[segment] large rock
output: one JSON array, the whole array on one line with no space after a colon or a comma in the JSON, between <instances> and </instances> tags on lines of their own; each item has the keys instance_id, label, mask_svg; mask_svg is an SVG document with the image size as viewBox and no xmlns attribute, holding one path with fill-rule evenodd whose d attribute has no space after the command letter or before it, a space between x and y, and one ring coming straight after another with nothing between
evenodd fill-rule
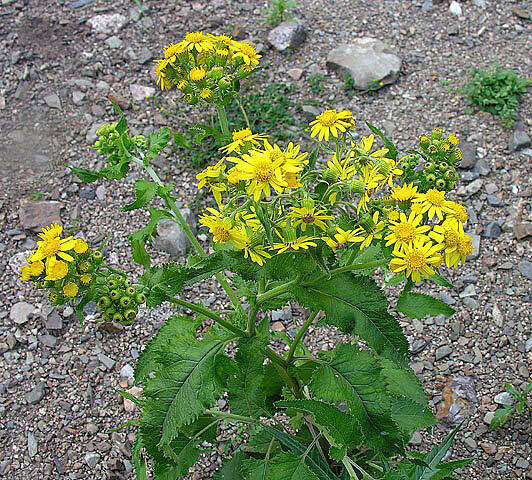
<instances>
[{"instance_id":1,"label":"large rock","mask_svg":"<svg viewBox=\"0 0 532 480\"><path fill-rule=\"evenodd\" d=\"M127 20L125 16L116 13L114 14L105 14L97 15L89 19L87 22L91 27L93 33L117 33L125 24Z\"/></svg>"},{"instance_id":2,"label":"large rock","mask_svg":"<svg viewBox=\"0 0 532 480\"><path fill-rule=\"evenodd\" d=\"M268 41L277 51L285 51L288 49L295 49L301 45L305 41L307 33L306 26L302 23L294 20L283 22L275 28L271 30L268 36Z\"/></svg>"},{"instance_id":3,"label":"large rock","mask_svg":"<svg viewBox=\"0 0 532 480\"><path fill-rule=\"evenodd\" d=\"M189 240L176 222L172 220L168 220L159 222L157 228L157 236L153 242L153 246L158 250L168 253L173 257L182 257L186 252L189 245ZM193 231L195 228L195 219L189 209L181 209L182 214Z\"/></svg>"},{"instance_id":4,"label":"large rock","mask_svg":"<svg viewBox=\"0 0 532 480\"><path fill-rule=\"evenodd\" d=\"M354 40L351 44L344 44L337 47L330 52L328 56L326 65L329 70L335 71L343 77L346 72L350 75L356 88L364 90L374 86L376 82L382 82L385 84L393 83L397 78L401 67L402 61L389 46L379 40L367 37Z\"/></svg>"},{"instance_id":5,"label":"large rock","mask_svg":"<svg viewBox=\"0 0 532 480\"><path fill-rule=\"evenodd\" d=\"M29 316L37 311L34 306L26 302L17 302L11 307L10 314L10 318L15 324L20 325L25 323L29 320Z\"/></svg>"},{"instance_id":6,"label":"large rock","mask_svg":"<svg viewBox=\"0 0 532 480\"><path fill-rule=\"evenodd\" d=\"M24 199L20 202L19 220L24 229L30 229L38 232L43 226L47 226L53 223L57 224L61 224L60 211L63 205L57 201L32 201Z\"/></svg>"}]
</instances>

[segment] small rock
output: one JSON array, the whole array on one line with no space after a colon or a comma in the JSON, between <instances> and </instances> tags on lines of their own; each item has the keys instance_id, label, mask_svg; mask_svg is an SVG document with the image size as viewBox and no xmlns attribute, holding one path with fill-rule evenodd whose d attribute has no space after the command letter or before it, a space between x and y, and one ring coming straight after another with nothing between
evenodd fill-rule
<instances>
[{"instance_id":1,"label":"small rock","mask_svg":"<svg viewBox=\"0 0 532 480\"><path fill-rule=\"evenodd\" d=\"M28 453L30 457L31 458L36 457L35 456L38 452L38 443L33 433L29 432L27 435L27 443Z\"/></svg>"},{"instance_id":2,"label":"small rock","mask_svg":"<svg viewBox=\"0 0 532 480\"><path fill-rule=\"evenodd\" d=\"M78 0L70 4L70 8L73 9L77 9L82 8L91 4L92 3L93 3L97 0Z\"/></svg>"},{"instance_id":3,"label":"small rock","mask_svg":"<svg viewBox=\"0 0 532 480\"><path fill-rule=\"evenodd\" d=\"M287 71L288 76L289 76L294 80L296 81L300 79L303 73L303 69L299 68L292 68Z\"/></svg>"},{"instance_id":4,"label":"small rock","mask_svg":"<svg viewBox=\"0 0 532 480\"><path fill-rule=\"evenodd\" d=\"M288 49L292 50L297 48L306 40L307 30L303 23L296 21L286 21L270 31L268 35L268 42L277 50L282 52Z\"/></svg>"},{"instance_id":5,"label":"small rock","mask_svg":"<svg viewBox=\"0 0 532 480\"><path fill-rule=\"evenodd\" d=\"M147 47L143 47L139 53L138 58L138 62L141 64L146 64L150 62L153 58L153 52L149 49Z\"/></svg>"},{"instance_id":6,"label":"small rock","mask_svg":"<svg viewBox=\"0 0 532 480\"><path fill-rule=\"evenodd\" d=\"M452 305L456 303L456 300L447 292L442 290L439 294L440 299L445 303L449 305Z\"/></svg>"},{"instance_id":7,"label":"small rock","mask_svg":"<svg viewBox=\"0 0 532 480\"><path fill-rule=\"evenodd\" d=\"M85 139L87 144L91 145L95 143L98 137L97 137L96 133L104 124L104 123L100 121L91 125L91 126L88 130Z\"/></svg>"},{"instance_id":8,"label":"small rock","mask_svg":"<svg viewBox=\"0 0 532 480\"><path fill-rule=\"evenodd\" d=\"M124 408L126 412L133 412L138 407L135 403L130 400L126 398L123 398L123 402ZM135 397L138 398L140 397L142 393L142 389L141 388L137 386L133 386L128 390L126 391Z\"/></svg>"},{"instance_id":9,"label":"small rock","mask_svg":"<svg viewBox=\"0 0 532 480\"><path fill-rule=\"evenodd\" d=\"M32 305L26 302L17 302L11 307L10 314L10 318L15 324L20 325L24 324L29 320L29 316L36 312L36 308Z\"/></svg>"},{"instance_id":10,"label":"small rock","mask_svg":"<svg viewBox=\"0 0 532 480\"><path fill-rule=\"evenodd\" d=\"M285 331L285 327L283 323L279 321L272 323L271 327L272 331L277 332L281 332Z\"/></svg>"},{"instance_id":11,"label":"small rock","mask_svg":"<svg viewBox=\"0 0 532 480\"><path fill-rule=\"evenodd\" d=\"M463 441L471 450L475 450L477 448L477 444L473 437L469 436L467 437L465 437Z\"/></svg>"},{"instance_id":12,"label":"small rock","mask_svg":"<svg viewBox=\"0 0 532 480\"><path fill-rule=\"evenodd\" d=\"M516 223L513 227L513 232L516 239L521 240L530 236L532 236L532 222L524 222L522 223Z\"/></svg>"},{"instance_id":13,"label":"small rock","mask_svg":"<svg viewBox=\"0 0 532 480\"><path fill-rule=\"evenodd\" d=\"M489 183L488 183L484 186L486 193L490 195L494 194L499 191L499 188L495 183L491 182Z\"/></svg>"},{"instance_id":14,"label":"small rock","mask_svg":"<svg viewBox=\"0 0 532 480\"><path fill-rule=\"evenodd\" d=\"M99 353L98 356L98 360L109 370L111 370L114 366L116 362L114 360L102 353Z\"/></svg>"},{"instance_id":15,"label":"small rock","mask_svg":"<svg viewBox=\"0 0 532 480\"><path fill-rule=\"evenodd\" d=\"M94 468L97 465L101 458L99 454L94 452L90 452L85 455L85 461L90 468Z\"/></svg>"},{"instance_id":16,"label":"small rock","mask_svg":"<svg viewBox=\"0 0 532 480\"><path fill-rule=\"evenodd\" d=\"M449 10L453 15L457 16L461 16L462 14L462 10L461 6L457 1L453 0L450 5Z\"/></svg>"},{"instance_id":17,"label":"small rock","mask_svg":"<svg viewBox=\"0 0 532 480\"><path fill-rule=\"evenodd\" d=\"M32 390L26 394L26 399L28 403L32 404L36 404L40 402L43 398L45 395L45 384L43 383L38 383Z\"/></svg>"},{"instance_id":18,"label":"small rock","mask_svg":"<svg viewBox=\"0 0 532 480\"><path fill-rule=\"evenodd\" d=\"M133 367L129 364L126 364L121 368L120 373L120 377L122 378L129 379L134 377L134 371Z\"/></svg>"},{"instance_id":19,"label":"small rock","mask_svg":"<svg viewBox=\"0 0 532 480\"><path fill-rule=\"evenodd\" d=\"M113 14L105 14L97 15L86 21L92 27L92 32L97 34L100 33L106 34L111 33L117 33L125 24L127 20L126 17L120 14L115 13Z\"/></svg>"},{"instance_id":20,"label":"small rock","mask_svg":"<svg viewBox=\"0 0 532 480\"><path fill-rule=\"evenodd\" d=\"M439 406L436 417L441 419L453 425L460 423L466 418L471 416L478 404L478 401L473 378L464 376L457 375L448 379L442 393L442 401Z\"/></svg>"},{"instance_id":21,"label":"small rock","mask_svg":"<svg viewBox=\"0 0 532 480\"><path fill-rule=\"evenodd\" d=\"M472 238L472 244L473 250L472 254L467 257L466 260L470 260L478 258L480 251L480 241L481 237L475 233L471 232L466 232L468 236Z\"/></svg>"},{"instance_id":22,"label":"small rock","mask_svg":"<svg viewBox=\"0 0 532 480\"><path fill-rule=\"evenodd\" d=\"M421 11L423 12L427 12L433 9L433 0L425 0L421 6Z\"/></svg>"},{"instance_id":23,"label":"small rock","mask_svg":"<svg viewBox=\"0 0 532 480\"><path fill-rule=\"evenodd\" d=\"M513 405L514 401L513 398L510 393L506 392L501 392L494 397L494 402L500 405L504 405L509 406Z\"/></svg>"},{"instance_id":24,"label":"small rock","mask_svg":"<svg viewBox=\"0 0 532 480\"><path fill-rule=\"evenodd\" d=\"M477 161L473 167L472 172L477 173L481 176L485 176L489 174L491 170L491 168L487 161L485 159L481 159Z\"/></svg>"},{"instance_id":25,"label":"small rock","mask_svg":"<svg viewBox=\"0 0 532 480\"><path fill-rule=\"evenodd\" d=\"M494 195L487 195L487 201L490 206L500 208L505 206L505 202L503 201L498 197Z\"/></svg>"},{"instance_id":26,"label":"small rock","mask_svg":"<svg viewBox=\"0 0 532 480\"><path fill-rule=\"evenodd\" d=\"M62 319L55 309L46 317L46 319L44 322L45 328L48 330L60 330L63 328Z\"/></svg>"},{"instance_id":27,"label":"small rock","mask_svg":"<svg viewBox=\"0 0 532 480\"><path fill-rule=\"evenodd\" d=\"M513 152L521 150L531 146L531 142L530 138L524 129L516 128L510 135L508 146L508 149Z\"/></svg>"},{"instance_id":28,"label":"small rock","mask_svg":"<svg viewBox=\"0 0 532 480\"><path fill-rule=\"evenodd\" d=\"M328 69L337 72L342 79L346 73L351 76L355 88L365 90L375 85L376 82L382 82L388 84L395 82L398 77L402 62L395 52L387 45L379 40L367 37L354 40L351 44L340 45L329 52L326 64Z\"/></svg>"},{"instance_id":29,"label":"small rock","mask_svg":"<svg viewBox=\"0 0 532 480\"><path fill-rule=\"evenodd\" d=\"M314 118L322 113L322 110L313 105L304 105L301 107L303 112L307 118L314 120Z\"/></svg>"},{"instance_id":30,"label":"small rock","mask_svg":"<svg viewBox=\"0 0 532 480\"><path fill-rule=\"evenodd\" d=\"M463 302L466 307L472 310L476 310L478 307L478 302L474 299L470 297L467 297L463 299Z\"/></svg>"},{"instance_id":31,"label":"small rock","mask_svg":"<svg viewBox=\"0 0 532 480\"><path fill-rule=\"evenodd\" d=\"M460 298L470 297L472 296L476 296L476 290L474 285L472 284L468 284L463 291L459 294Z\"/></svg>"},{"instance_id":32,"label":"small rock","mask_svg":"<svg viewBox=\"0 0 532 480\"><path fill-rule=\"evenodd\" d=\"M422 441L422 437L420 433L419 432L415 432L412 436L412 437L409 443L413 445L421 445Z\"/></svg>"},{"instance_id":33,"label":"small rock","mask_svg":"<svg viewBox=\"0 0 532 480\"><path fill-rule=\"evenodd\" d=\"M519 272L529 280L532 280L532 262L531 262L527 260L523 260L519 262L517 267L518 267Z\"/></svg>"},{"instance_id":34,"label":"small rock","mask_svg":"<svg viewBox=\"0 0 532 480\"><path fill-rule=\"evenodd\" d=\"M62 207L61 203L57 201L33 201L24 199L20 201L19 218L21 224L24 229L30 229L38 232L42 227L52 224L61 224L60 212Z\"/></svg>"},{"instance_id":35,"label":"small rock","mask_svg":"<svg viewBox=\"0 0 532 480\"><path fill-rule=\"evenodd\" d=\"M49 334L45 334L43 335L39 335L38 338L39 342L46 346L50 348L54 348L57 344L57 338Z\"/></svg>"},{"instance_id":36,"label":"small rock","mask_svg":"<svg viewBox=\"0 0 532 480\"><path fill-rule=\"evenodd\" d=\"M467 194L470 195L477 194L475 193L479 192L482 187L483 183L483 180L479 179L474 180L474 181L467 185L465 189Z\"/></svg>"},{"instance_id":37,"label":"small rock","mask_svg":"<svg viewBox=\"0 0 532 480\"><path fill-rule=\"evenodd\" d=\"M476 148L470 143L466 141L462 141L460 145L460 149L462 153L462 159L459 165L460 168L464 169L468 169L473 167L476 163L478 159L477 157Z\"/></svg>"},{"instance_id":38,"label":"small rock","mask_svg":"<svg viewBox=\"0 0 532 480\"><path fill-rule=\"evenodd\" d=\"M436 349L435 355L436 361L440 360L450 355L453 351L451 347L447 345L444 345Z\"/></svg>"},{"instance_id":39,"label":"small rock","mask_svg":"<svg viewBox=\"0 0 532 480\"><path fill-rule=\"evenodd\" d=\"M51 108L59 109L61 108L61 104L59 96L56 94L51 94L44 97L44 99L45 103Z\"/></svg>"},{"instance_id":40,"label":"small rock","mask_svg":"<svg viewBox=\"0 0 532 480\"><path fill-rule=\"evenodd\" d=\"M273 322L278 321L287 321L292 319L292 310L290 305L289 305L277 310L273 310L271 313L271 318Z\"/></svg>"},{"instance_id":41,"label":"small rock","mask_svg":"<svg viewBox=\"0 0 532 480\"><path fill-rule=\"evenodd\" d=\"M160 221L157 227L157 235L153 242L153 247L158 250L168 253L173 257L178 258L183 256L186 252L189 245L189 240L176 222L171 220ZM182 208L181 213L193 231L195 230L195 218L189 208Z\"/></svg>"},{"instance_id":42,"label":"small rock","mask_svg":"<svg viewBox=\"0 0 532 480\"><path fill-rule=\"evenodd\" d=\"M519 457L515 463L516 467L521 469L526 470L528 469L530 464L529 461L521 457Z\"/></svg>"},{"instance_id":43,"label":"small rock","mask_svg":"<svg viewBox=\"0 0 532 480\"><path fill-rule=\"evenodd\" d=\"M495 416L495 412L488 411L483 418L484 423L490 425L493 420L494 416Z\"/></svg>"},{"instance_id":44,"label":"small rock","mask_svg":"<svg viewBox=\"0 0 532 480\"><path fill-rule=\"evenodd\" d=\"M488 223L484 229L482 233L482 236L486 238L490 238L494 239L498 238L501 234L502 233L502 229L498 222L494 221Z\"/></svg>"},{"instance_id":45,"label":"small rock","mask_svg":"<svg viewBox=\"0 0 532 480\"><path fill-rule=\"evenodd\" d=\"M155 93L155 88L136 84L132 84L130 87L131 95L135 101L142 101L149 97L153 96Z\"/></svg>"},{"instance_id":46,"label":"small rock","mask_svg":"<svg viewBox=\"0 0 532 480\"><path fill-rule=\"evenodd\" d=\"M118 49L122 47L123 43L121 39L117 36L116 35L108 38L105 42L109 48L114 49Z\"/></svg>"},{"instance_id":47,"label":"small rock","mask_svg":"<svg viewBox=\"0 0 532 480\"><path fill-rule=\"evenodd\" d=\"M96 189L95 194L97 198L101 201L105 200L106 196L106 189L104 185L99 185Z\"/></svg>"},{"instance_id":48,"label":"small rock","mask_svg":"<svg viewBox=\"0 0 532 480\"><path fill-rule=\"evenodd\" d=\"M473 4L478 7L481 8L486 8L486 0L473 0Z\"/></svg>"},{"instance_id":49,"label":"small rock","mask_svg":"<svg viewBox=\"0 0 532 480\"><path fill-rule=\"evenodd\" d=\"M512 8L513 13L518 17L525 20L529 20L530 19L530 15L528 11L524 8L517 6L516 6Z\"/></svg>"},{"instance_id":50,"label":"small rock","mask_svg":"<svg viewBox=\"0 0 532 480\"><path fill-rule=\"evenodd\" d=\"M82 104L85 97L85 95L83 92L79 91L74 91L72 94L72 99L74 104L78 106Z\"/></svg>"},{"instance_id":51,"label":"small rock","mask_svg":"<svg viewBox=\"0 0 532 480\"><path fill-rule=\"evenodd\" d=\"M495 444L487 442L481 442L480 445L484 452L490 455L494 455L497 451L497 447Z\"/></svg>"},{"instance_id":52,"label":"small rock","mask_svg":"<svg viewBox=\"0 0 532 480\"><path fill-rule=\"evenodd\" d=\"M88 186L83 188L79 191L79 195L80 197L90 201L94 200L96 196L96 191L92 188Z\"/></svg>"}]
</instances>

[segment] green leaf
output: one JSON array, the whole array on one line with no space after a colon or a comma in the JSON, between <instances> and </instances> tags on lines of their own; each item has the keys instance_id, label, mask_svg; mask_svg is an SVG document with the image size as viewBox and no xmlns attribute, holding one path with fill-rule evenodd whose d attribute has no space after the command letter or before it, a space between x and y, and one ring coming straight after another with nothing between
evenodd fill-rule
<instances>
[{"instance_id":1,"label":"green leaf","mask_svg":"<svg viewBox=\"0 0 532 480\"><path fill-rule=\"evenodd\" d=\"M270 468L273 460L270 456L266 458L261 460L255 459L247 459L243 461L242 468L242 474L246 480L267 480L269 477Z\"/></svg>"},{"instance_id":2,"label":"green leaf","mask_svg":"<svg viewBox=\"0 0 532 480\"><path fill-rule=\"evenodd\" d=\"M402 432L409 434L420 429L436 424L436 419L431 410L426 406L420 404L406 397L397 397L392 400L392 418L398 425Z\"/></svg>"},{"instance_id":3,"label":"green leaf","mask_svg":"<svg viewBox=\"0 0 532 480\"><path fill-rule=\"evenodd\" d=\"M133 465L135 469L136 475L137 480L148 480L147 473L147 469L146 460L141 452L143 448L142 439L141 435L137 435L133 444L132 455Z\"/></svg>"},{"instance_id":4,"label":"green leaf","mask_svg":"<svg viewBox=\"0 0 532 480\"><path fill-rule=\"evenodd\" d=\"M437 466L438 471L431 477L431 480L442 480L455 478L449 475L456 470L464 467L472 463L473 459L461 459L453 461L449 462L441 463Z\"/></svg>"},{"instance_id":5,"label":"green leaf","mask_svg":"<svg viewBox=\"0 0 532 480\"><path fill-rule=\"evenodd\" d=\"M342 411L336 406L319 401L313 400L294 400L290 401L279 401L274 404L279 408L285 408L311 415L317 425L321 427L332 445L337 447L350 446L357 446L361 444L362 438L359 425L354 417Z\"/></svg>"},{"instance_id":6,"label":"green leaf","mask_svg":"<svg viewBox=\"0 0 532 480\"><path fill-rule=\"evenodd\" d=\"M157 185L153 182L149 182L143 179L137 179L134 189L136 198L136 200L131 203L124 206L122 211L129 211L143 207L147 205L155 196L157 192Z\"/></svg>"},{"instance_id":7,"label":"green leaf","mask_svg":"<svg viewBox=\"0 0 532 480\"><path fill-rule=\"evenodd\" d=\"M504 425L508 420L514 409L514 407L508 407L500 408L496 410L493 418L489 426L489 431L492 431Z\"/></svg>"},{"instance_id":8,"label":"green leaf","mask_svg":"<svg viewBox=\"0 0 532 480\"><path fill-rule=\"evenodd\" d=\"M237 451L229 461L224 463L221 469L216 472L213 477L214 480L242 480L242 474L241 474L244 455L242 452Z\"/></svg>"},{"instance_id":9,"label":"green leaf","mask_svg":"<svg viewBox=\"0 0 532 480\"><path fill-rule=\"evenodd\" d=\"M272 460L268 477L268 480L319 480L319 477L313 473L305 463L306 456L297 456L292 453L283 453Z\"/></svg>"},{"instance_id":10,"label":"green leaf","mask_svg":"<svg viewBox=\"0 0 532 480\"><path fill-rule=\"evenodd\" d=\"M452 289L454 286L450 281L443 277L437 274L435 274L430 277L429 276L429 280L441 286Z\"/></svg>"},{"instance_id":11,"label":"green leaf","mask_svg":"<svg viewBox=\"0 0 532 480\"><path fill-rule=\"evenodd\" d=\"M386 157L391 159L396 160L398 152L397 148L395 146L387 136L383 132L369 122L367 120L365 123L372 132L376 135L381 138L385 146L389 151Z\"/></svg>"},{"instance_id":12,"label":"green leaf","mask_svg":"<svg viewBox=\"0 0 532 480\"><path fill-rule=\"evenodd\" d=\"M381 357L380 361L382 368L382 374L386 382L388 392L396 396L404 396L414 401L423 406L428 406L428 401L425 392L421 383L411 368L407 366L402 368L398 367L395 363Z\"/></svg>"},{"instance_id":13,"label":"green leaf","mask_svg":"<svg viewBox=\"0 0 532 480\"><path fill-rule=\"evenodd\" d=\"M165 148L169 140L172 133L168 127L163 127L158 130L153 131L149 134L148 143L148 151L145 157L148 159L157 157L163 148Z\"/></svg>"},{"instance_id":14,"label":"green leaf","mask_svg":"<svg viewBox=\"0 0 532 480\"><path fill-rule=\"evenodd\" d=\"M351 334L356 334L365 340L370 347L380 354L398 363L404 364L406 355L408 351L408 343L397 320L387 312L388 302L383 292L371 278L344 273L315 284L302 284L292 287L292 292L299 303L314 310L322 310L327 314L323 322L336 326L346 333Z\"/></svg>"},{"instance_id":15,"label":"green leaf","mask_svg":"<svg viewBox=\"0 0 532 480\"><path fill-rule=\"evenodd\" d=\"M347 402L348 412L355 417L360 426L360 430L365 439L364 444L377 451L389 454L402 451L402 435L391 417L390 404L386 390L386 384L381 372L381 366L377 359L365 351L360 351L356 345L341 344L335 349L333 358L319 366L314 373L310 385L311 390L316 397L331 403Z\"/></svg>"},{"instance_id":16,"label":"green leaf","mask_svg":"<svg viewBox=\"0 0 532 480\"><path fill-rule=\"evenodd\" d=\"M442 315L449 316L454 314L455 310L443 302L431 296L416 292L409 292L400 295L397 302L397 310L403 313L407 316L411 318L421 319L430 316Z\"/></svg>"},{"instance_id":17,"label":"green leaf","mask_svg":"<svg viewBox=\"0 0 532 480\"><path fill-rule=\"evenodd\" d=\"M72 174L78 177L82 182L89 183L93 182L101 178L101 174L98 172L92 171L88 169L82 168L73 167L69 167Z\"/></svg>"}]
</instances>

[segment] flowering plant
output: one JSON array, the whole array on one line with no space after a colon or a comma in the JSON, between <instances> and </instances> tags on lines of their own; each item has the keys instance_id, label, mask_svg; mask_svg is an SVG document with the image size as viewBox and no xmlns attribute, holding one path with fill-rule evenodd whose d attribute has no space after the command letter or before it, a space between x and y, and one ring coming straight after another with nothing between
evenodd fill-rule
<instances>
[{"instance_id":1,"label":"flowering plant","mask_svg":"<svg viewBox=\"0 0 532 480\"><path fill-rule=\"evenodd\" d=\"M427 454L409 453L405 448L414 431L436 423L421 385L407 363L408 343L393 310L412 318L454 313L449 305L412 289L425 280L449 287L441 272L462 262L472 251L472 241L464 232L467 213L463 206L446 198L457 178L455 166L461 157L456 136L437 130L420 138L418 147L399 158L397 147L378 129L367 122L371 135L357 140L353 115L348 111L325 110L309 126L315 146L309 154L293 143L283 146L270 143L267 136L247 129L230 134L223 107L237 94L240 80L251 74L259 59L251 46L220 37L195 33L167 48L155 71L162 89L181 89L185 101L214 103L218 111L225 145L213 163L197 175L199 189L211 191L213 200L199 220L212 237L212 249L206 251L192 232L175 203L171 185L164 185L150 162L170 141L173 132L163 127L146 137L129 135L126 119L116 106L120 121L99 131L95 149L107 162L99 171L71 168L81 180L122 179L135 165L148 176L135 181L135 201L123 207L126 211L147 207L158 197L165 208L149 207L150 219L146 226L130 235L133 259L146 270L135 286L113 269L82 240L60 239L60 226L44 230L38 248L22 271L22 279L52 290L51 303L75 302L81 315L84 303L96 299L106 321L131 322L137 315L137 305L157 306L166 301L195 314L172 317L140 354L134 378L144 386L141 398L120 392L141 407L141 416L130 424L139 426L133 456L138 479L147 479L148 463L156 479L182 478L215 440L220 420L246 425L245 436L218 475L225 479L417 479L446 478L469 461L441 462L457 430ZM161 220L176 220L195 251L185 262L152 266L147 247ZM185 287L215 276L232 307L216 311L181 297ZM295 335L271 332L268 312L292 301L310 311ZM310 352L303 341L313 325L331 325L352 338L329 351ZM387 286L404 284L394 309L375 279ZM228 408L215 408L220 397L226 396ZM98 281L83 280L90 271ZM272 339L284 345L272 350ZM377 137L383 142L383 148L375 148Z\"/></svg>"}]
</instances>

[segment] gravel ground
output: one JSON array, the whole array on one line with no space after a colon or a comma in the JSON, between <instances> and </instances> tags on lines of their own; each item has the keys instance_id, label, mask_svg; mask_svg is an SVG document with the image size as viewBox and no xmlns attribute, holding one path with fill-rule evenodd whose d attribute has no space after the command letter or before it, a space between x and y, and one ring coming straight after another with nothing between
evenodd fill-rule
<instances>
[{"instance_id":1,"label":"gravel ground","mask_svg":"<svg viewBox=\"0 0 532 480\"><path fill-rule=\"evenodd\" d=\"M107 432L133 415L113 389L128 386L130 370L139 351L170 313L165 309L144 312L136 325L115 333L99 329L92 317L82 326L69 311L53 312L39 293L20 283L9 265L17 262L16 253L33 248L34 236L23 228L19 205L29 199L61 202L61 221L70 232L79 232L96 245L109 233L108 260L130 272L136 271L127 246L127 234L145 222L143 213L121 213L120 206L132 199L133 174L122 184L81 185L66 172L65 165L96 165L96 157L87 147L96 125L113 120L108 96L127 104L131 126L141 132L159 125L180 126L187 112L174 115L172 94L143 101L130 100L130 84L154 86L150 61L167 44L187 31L201 30L232 34L262 46L268 79L295 85L291 98L297 106L311 99L331 108L351 108L358 119L366 119L384 128L404 150L412 146L419 135L437 126L456 133L470 146L471 161L456 196L470 209L469 230L480 238L479 252L454 275L455 289L436 293L458 310L454 317L403 322L413 350L412 365L424 383L434 408L443 418L432 434L415 435L413 443L424 451L451 429L444 409L452 375L472 389L466 399L469 421L452 450L455 457L471 456L476 460L457 478L496 479L530 478L530 420L519 416L497 432L487 433L486 415L498 408L495 398L507 382L523 387L529 379L532 342L530 335L530 281L532 277L529 239L517 240L512 226L530 219L530 148L516 152L508 147L510 132L489 114L466 115L464 101L455 90L465 82L467 69L497 61L503 66L517 69L523 77L530 74L530 25L525 2L487 0L461 1L462 17L451 15L448 2L435 0L433 8L422 12L421 1L300 0L298 14L308 27L308 37L303 46L287 55L268 49L262 11L265 2L213 0L144 1L146 12L141 17L134 1L2 0L0 8L0 128L0 278L0 479L133 479L129 459L133 431ZM339 80L325 72L326 55L336 44L371 35L394 47L404 62L398 81L373 95L346 97ZM165 179L174 182L184 205L195 199L194 174L186 159L170 155L157 161ZM103 13L123 14L123 27L93 34L88 19ZM223 304L216 282L206 282L188 293L207 304ZM312 349L331 348L340 336L328 329L319 329L306 339ZM276 329L292 331L303 315L296 307L276 322ZM220 460L214 452L189 478L208 478ZM532 109L529 94L520 106L523 128L530 130ZM324 73L324 91L313 95L308 82L309 74ZM11 307L21 300L31 305L25 313ZM302 68L302 78L294 81L287 70ZM260 92L261 85L254 84L249 90Z\"/></svg>"}]
</instances>

